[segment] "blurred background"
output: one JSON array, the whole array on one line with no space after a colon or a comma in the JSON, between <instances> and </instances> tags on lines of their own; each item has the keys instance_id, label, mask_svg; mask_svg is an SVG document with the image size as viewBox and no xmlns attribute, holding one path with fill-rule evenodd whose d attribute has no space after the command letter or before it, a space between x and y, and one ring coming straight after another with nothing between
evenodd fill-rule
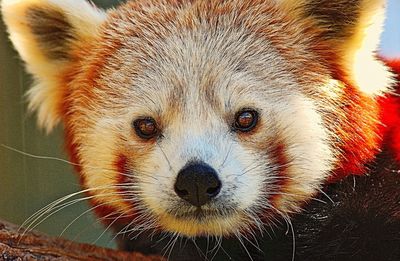
<instances>
[{"instance_id":1,"label":"blurred background","mask_svg":"<svg viewBox=\"0 0 400 261\"><path fill-rule=\"evenodd\" d=\"M25 73L18 56L11 46L5 31L4 25L0 21L0 218L20 225L31 215L46 205L64 196L80 190L78 180L71 166L60 161L36 156L47 156L62 159L68 159L63 152L63 135L60 127L47 136L42 130L37 128L35 116L28 113L24 94L31 84L31 78ZM85 213L88 207L84 201L65 208L44 220L48 214L39 219L44 221L38 225L36 229L55 236L62 234L62 236L80 242L95 243L102 246L115 247L110 232L103 233L104 229L89 212ZM400 57L400 0L389 0L386 25L381 47L381 55L392 57ZM104 9L123 1L113 0L92 0ZM85 214L76 220L83 212ZM16 152L15 149L23 152Z\"/></svg>"}]
</instances>

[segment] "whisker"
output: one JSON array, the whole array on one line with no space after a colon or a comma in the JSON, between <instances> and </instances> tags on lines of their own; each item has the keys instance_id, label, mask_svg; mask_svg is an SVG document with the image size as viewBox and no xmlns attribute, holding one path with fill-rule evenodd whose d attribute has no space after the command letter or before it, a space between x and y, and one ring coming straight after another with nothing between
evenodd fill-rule
<instances>
[{"instance_id":1,"label":"whisker","mask_svg":"<svg viewBox=\"0 0 400 261\"><path fill-rule=\"evenodd\" d=\"M105 205L107 205L118 202L122 202L121 201L119 198L118 200L108 201L104 203L97 205L85 211L78 216L67 225L60 234L60 238L68 229L68 228L74 224L77 220L86 214L93 211L94 210ZM123 213L121 214L125 214L127 213Z\"/></svg>"},{"instance_id":2,"label":"whisker","mask_svg":"<svg viewBox=\"0 0 400 261\"><path fill-rule=\"evenodd\" d=\"M107 197L111 195L116 195L113 193L106 193L108 194L103 194L90 196L73 200L70 201L58 206L54 206L53 208L47 210L41 214L31 222L31 223L25 230L23 234L23 235L27 232L31 231L41 224L49 218L64 209L70 206L83 201L101 196ZM42 218L45 214L49 214L39 222L35 222Z\"/></svg>"},{"instance_id":3,"label":"whisker","mask_svg":"<svg viewBox=\"0 0 400 261\"><path fill-rule=\"evenodd\" d=\"M36 155L22 151L12 147L8 146L4 144L0 144L0 146L9 150L12 151L16 152L22 155L37 159L52 160L57 161L71 165L75 166L79 166L79 165L69 161L59 158L55 157L47 156Z\"/></svg>"},{"instance_id":4,"label":"whisker","mask_svg":"<svg viewBox=\"0 0 400 261\"><path fill-rule=\"evenodd\" d=\"M235 232L234 234L238 240L239 242L242 246L247 254L251 261L254 261L250 253L244 243L240 236L241 236L240 232Z\"/></svg>"},{"instance_id":5,"label":"whisker","mask_svg":"<svg viewBox=\"0 0 400 261\"><path fill-rule=\"evenodd\" d=\"M228 258L228 260L234 260L232 258L225 249L222 245L222 236L219 238L221 238L220 241L220 250L221 248L224 253Z\"/></svg>"},{"instance_id":6,"label":"whisker","mask_svg":"<svg viewBox=\"0 0 400 261\"><path fill-rule=\"evenodd\" d=\"M318 191L324 196L333 204L335 204L335 202L329 195L325 193L322 189L318 188Z\"/></svg>"},{"instance_id":7,"label":"whisker","mask_svg":"<svg viewBox=\"0 0 400 261\"><path fill-rule=\"evenodd\" d=\"M100 239L112 226L115 222L122 218L128 217L129 216L124 213L120 213L122 214L117 217L116 216L112 222L110 222L110 223L97 238L97 239L92 242L92 244L96 244ZM96 223L100 223L100 221L105 219L106 220L119 213L117 212L119 211L115 211L107 215L106 216L96 220Z\"/></svg>"},{"instance_id":8,"label":"whisker","mask_svg":"<svg viewBox=\"0 0 400 261\"><path fill-rule=\"evenodd\" d=\"M207 256L201 249L197 244L195 240L196 239L192 237L190 238L192 242L196 248L196 249L198 252L200 256L201 256L206 260L207 260Z\"/></svg>"},{"instance_id":9,"label":"whisker","mask_svg":"<svg viewBox=\"0 0 400 261\"><path fill-rule=\"evenodd\" d=\"M105 197L113 195L119 196L122 195L130 195L129 193L119 192L106 193L95 195L93 195L65 202L64 201L82 193L85 193L97 190L114 188L114 186L103 186L105 187L92 188L73 193L56 200L38 211L29 217L20 227L20 229L30 223L25 229L23 234L28 231L32 230L42 223L51 216L57 213L63 209L79 202L97 197ZM48 216L35 225L34 224L46 214L48 214Z\"/></svg>"},{"instance_id":10,"label":"whisker","mask_svg":"<svg viewBox=\"0 0 400 261\"><path fill-rule=\"evenodd\" d=\"M159 147L167 162L171 171L176 174L177 173L173 168L171 163L165 152L161 146L159 142L156 143L158 147Z\"/></svg>"},{"instance_id":11,"label":"whisker","mask_svg":"<svg viewBox=\"0 0 400 261\"><path fill-rule=\"evenodd\" d=\"M76 163L63 159L55 157L47 156L37 155L19 150L15 148L8 146L4 144L0 144L0 146L11 151L18 153L22 155L37 159L48 160L52 160L67 164L73 166L81 167L85 167L87 169L97 169L101 171L107 172L111 172L128 177L128 178L132 178L132 175L129 173L123 173L113 169L109 169L97 166L93 166L85 164L80 164ZM149 175L148 177L150 177L157 180L154 176Z\"/></svg>"},{"instance_id":12,"label":"whisker","mask_svg":"<svg viewBox=\"0 0 400 261\"><path fill-rule=\"evenodd\" d=\"M217 168L220 173L223 168L225 164L226 163L229 156L231 152L233 145L233 143L231 143L226 155L224 158L224 159L219 167Z\"/></svg>"},{"instance_id":13,"label":"whisker","mask_svg":"<svg viewBox=\"0 0 400 261\"><path fill-rule=\"evenodd\" d=\"M26 225L29 222L36 217L36 216L50 208L51 208L62 202L82 193L85 193L94 190L98 188L89 188L91 189L86 189L81 191L75 192L68 195L62 197L50 203L44 207L40 209L33 214L25 220L19 229L20 229Z\"/></svg>"}]
</instances>

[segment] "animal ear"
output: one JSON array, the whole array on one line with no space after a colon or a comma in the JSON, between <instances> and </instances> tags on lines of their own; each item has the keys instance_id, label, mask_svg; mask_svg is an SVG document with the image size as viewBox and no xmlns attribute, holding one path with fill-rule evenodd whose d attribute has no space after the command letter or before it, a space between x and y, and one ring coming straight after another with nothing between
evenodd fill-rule
<instances>
[{"instance_id":1,"label":"animal ear","mask_svg":"<svg viewBox=\"0 0 400 261\"><path fill-rule=\"evenodd\" d=\"M350 80L365 93L371 95L378 95L388 90L393 83L392 75L387 67L380 61L376 59L376 53L378 49L385 18L385 12L386 0L279 0L288 10L312 20L322 31L321 37L325 39L331 49L339 58L338 63L345 71Z\"/></svg>"},{"instance_id":2,"label":"animal ear","mask_svg":"<svg viewBox=\"0 0 400 261\"><path fill-rule=\"evenodd\" d=\"M49 131L60 121L61 115L60 107L62 95L62 87L60 83L63 71L73 60L72 51L95 39L98 33L98 29L106 17L105 13L98 9L90 3L84 0L2 0L0 4L3 18L8 30L10 38L15 47L26 64L27 70L35 77L35 84L28 93L31 109L38 111L38 123Z\"/></svg>"}]
</instances>

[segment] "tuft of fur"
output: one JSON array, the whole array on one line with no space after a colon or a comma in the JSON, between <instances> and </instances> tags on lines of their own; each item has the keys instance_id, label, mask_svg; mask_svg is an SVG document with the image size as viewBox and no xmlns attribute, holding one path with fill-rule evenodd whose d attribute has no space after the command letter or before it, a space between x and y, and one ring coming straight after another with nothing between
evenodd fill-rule
<instances>
[{"instance_id":1,"label":"tuft of fur","mask_svg":"<svg viewBox=\"0 0 400 261\"><path fill-rule=\"evenodd\" d=\"M31 110L37 111L39 125L49 132L62 119L63 87L63 77L65 77L66 69L76 58L72 53L72 49L83 48L89 42L93 41L96 37L99 26L105 18L105 13L98 9L88 2L84 1L62 0L2 0L1 5L2 16L9 30L10 38L26 65L27 70L34 76L35 82L28 94L29 104Z\"/></svg>"},{"instance_id":2,"label":"tuft of fur","mask_svg":"<svg viewBox=\"0 0 400 261\"><path fill-rule=\"evenodd\" d=\"M334 1L324 0L282 0L289 10L298 10L304 17L312 17L324 30L321 36L328 41L331 46L337 51L339 67L345 72L343 76L368 95L381 95L390 90L393 85L393 79L385 64L380 61L376 56L376 52L380 41L380 35L383 29L386 1L384 0L373 1L367 0L338 0Z\"/></svg>"}]
</instances>

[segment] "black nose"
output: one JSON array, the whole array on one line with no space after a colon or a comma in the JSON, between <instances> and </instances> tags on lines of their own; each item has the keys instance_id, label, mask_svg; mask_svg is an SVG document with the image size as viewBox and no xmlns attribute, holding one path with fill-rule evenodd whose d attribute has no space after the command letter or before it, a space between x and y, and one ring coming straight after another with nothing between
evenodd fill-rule
<instances>
[{"instance_id":1,"label":"black nose","mask_svg":"<svg viewBox=\"0 0 400 261\"><path fill-rule=\"evenodd\" d=\"M191 163L183 168L178 174L177 179L175 185L175 191L178 196L195 206L199 207L209 202L212 198L216 197L219 193L221 188L221 183L215 170L211 167L204 163Z\"/></svg>"}]
</instances>

